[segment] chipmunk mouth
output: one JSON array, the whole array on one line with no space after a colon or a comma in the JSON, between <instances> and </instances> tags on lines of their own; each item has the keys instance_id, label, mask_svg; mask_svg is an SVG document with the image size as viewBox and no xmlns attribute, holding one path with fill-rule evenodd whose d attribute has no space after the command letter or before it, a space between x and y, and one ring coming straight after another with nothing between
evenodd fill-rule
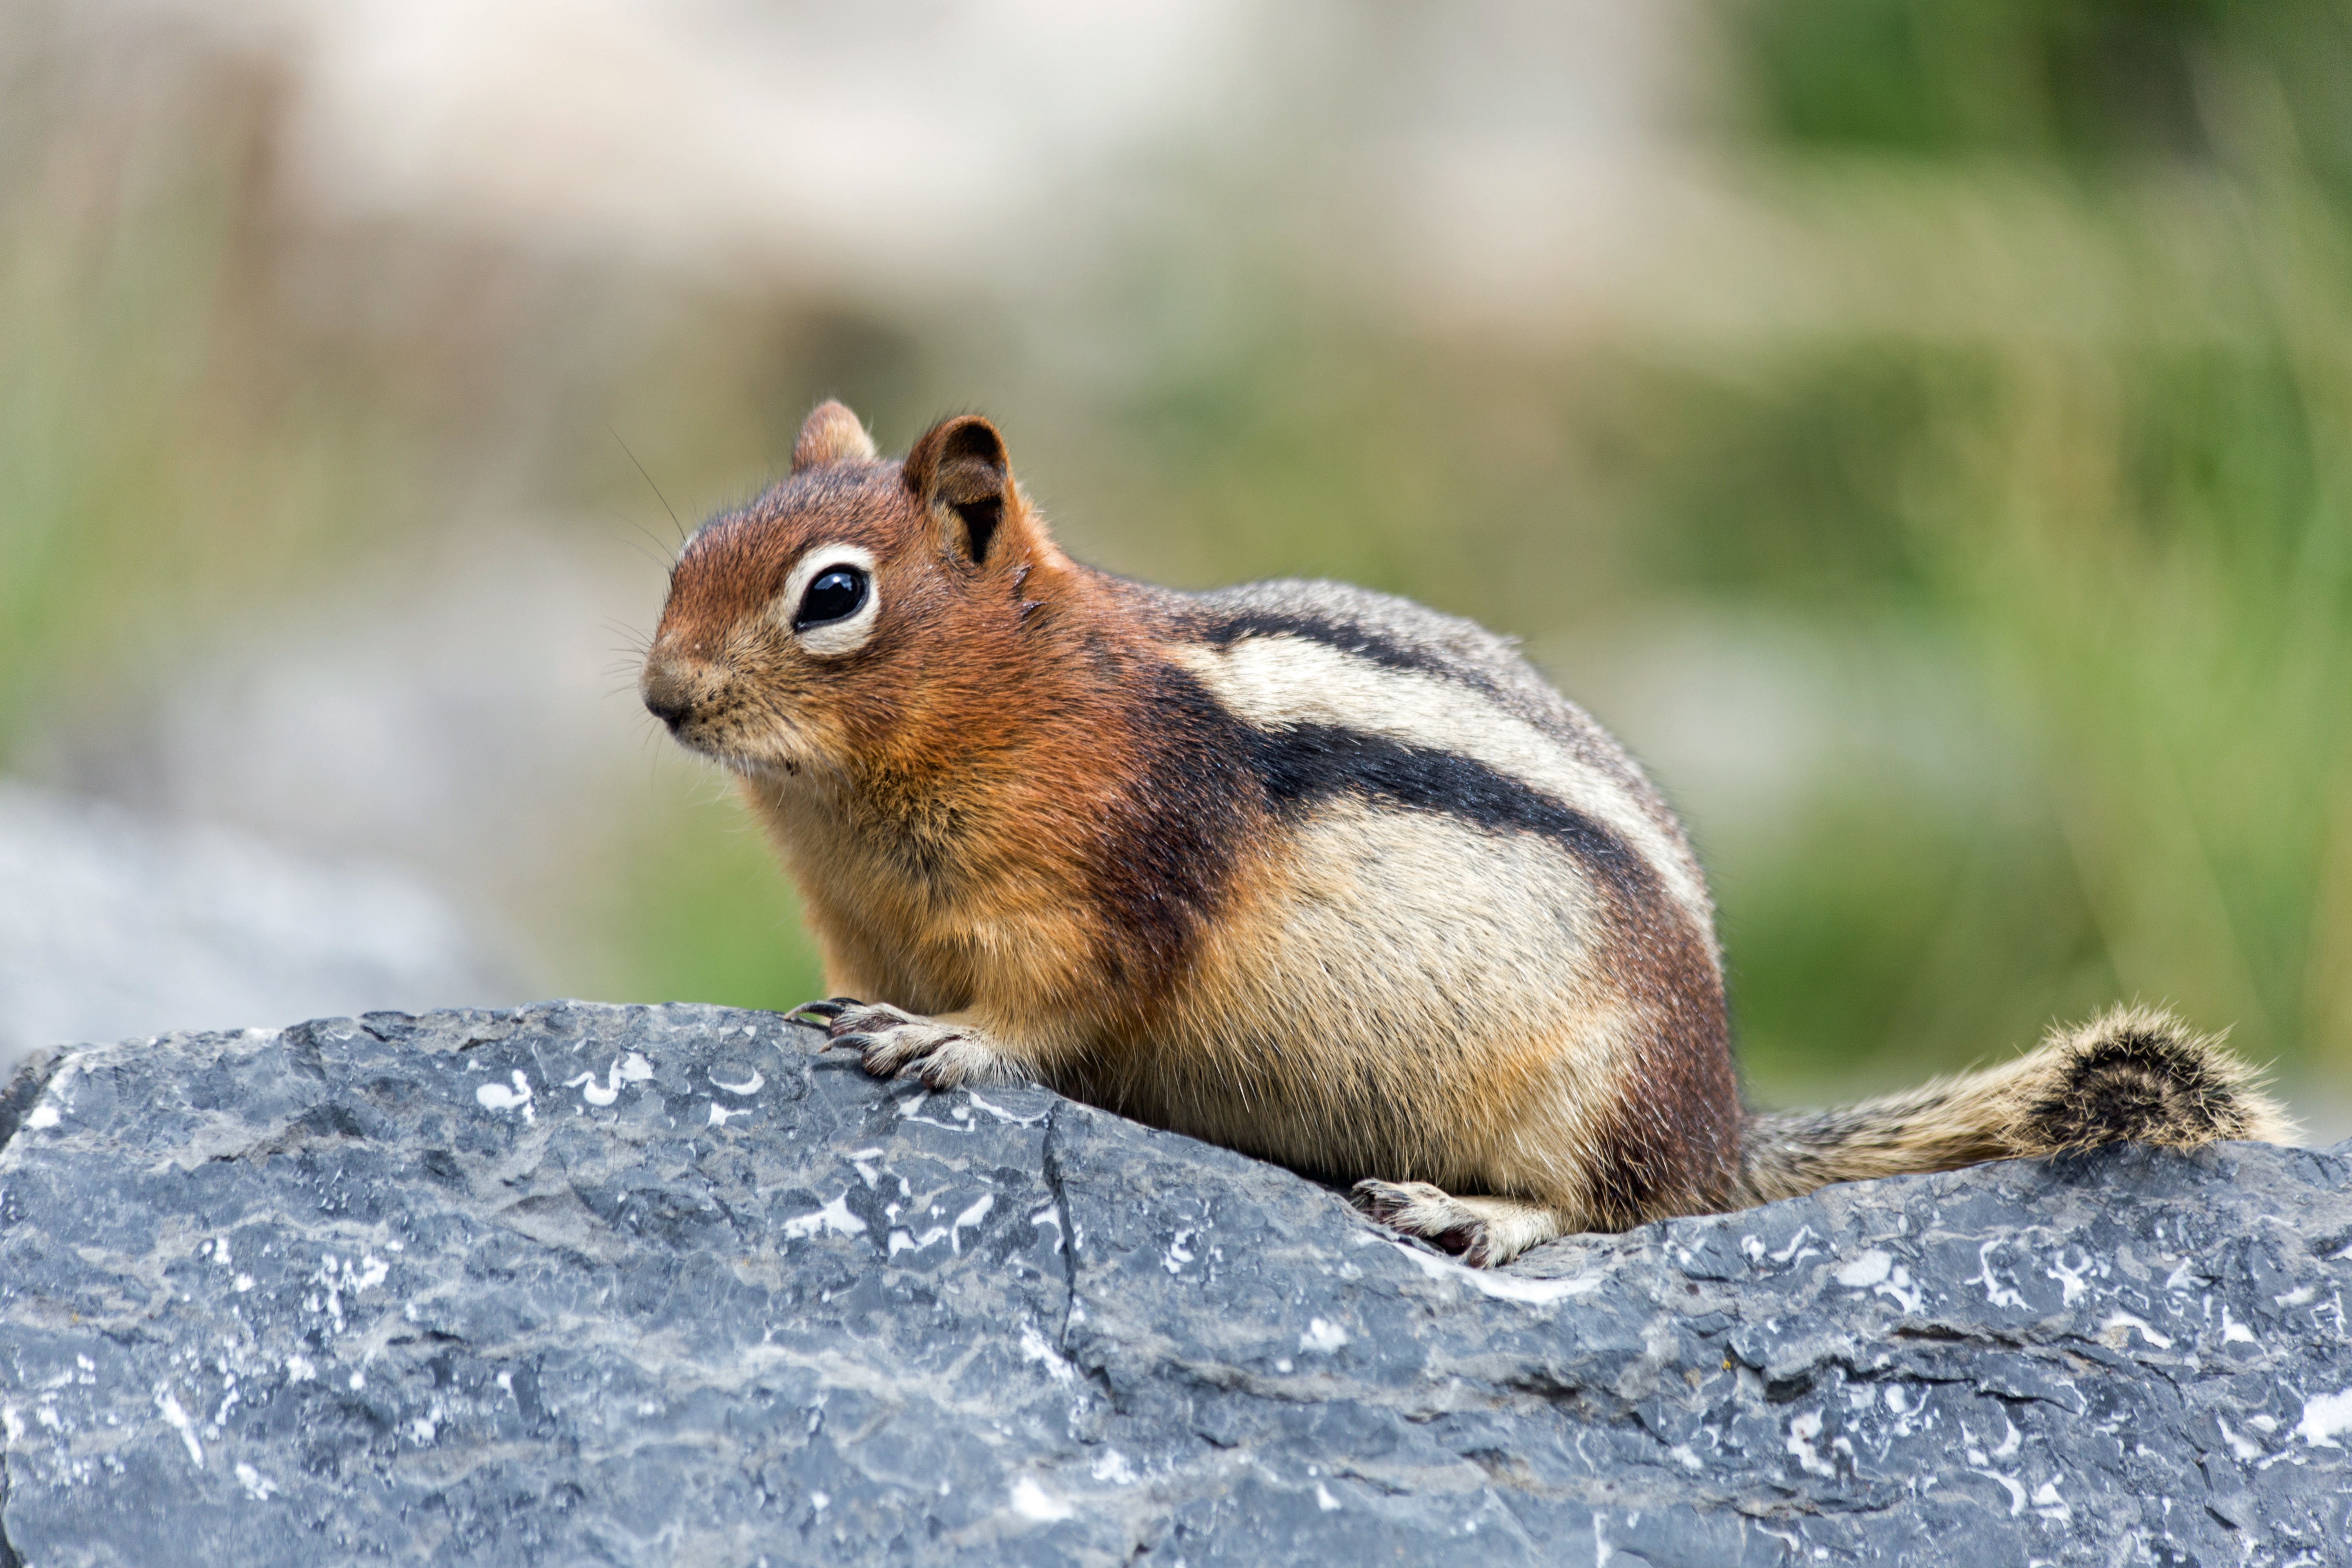
<instances>
[{"instance_id":1,"label":"chipmunk mouth","mask_svg":"<svg viewBox=\"0 0 2352 1568\"><path fill-rule=\"evenodd\" d=\"M757 781L779 783L803 776L823 758L801 727L771 715L754 738L740 735L722 737L677 732L681 744L741 776Z\"/></svg>"},{"instance_id":2,"label":"chipmunk mouth","mask_svg":"<svg viewBox=\"0 0 2352 1568\"><path fill-rule=\"evenodd\" d=\"M747 745L740 737L726 739L681 737L679 742L694 752L739 774L753 777L784 776L798 770L800 758L788 752L780 756L771 744Z\"/></svg>"},{"instance_id":3,"label":"chipmunk mouth","mask_svg":"<svg viewBox=\"0 0 2352 1568\"><path fill-rule=\"evenodd\" d=\"M639 694L646 708L681 747L746 778L772 782L795 778L824 758L809 728L741 682L724 666L656 652L647 662L639 682Z\"/></svg>"},{"instance_id":4,"label":"chipmunk mouth","mask_svg":"<svg viewBox=\"0 0 2352 1568\"><path fill-rule=\"evenodd\" d=\"M740 734L717 733L689 718L669 726L672 738L685 750L735 773L754 777L786 776L798 772L803 761L796 747L777 747L772 735L761 735L755 742Z\"/></svg>"}]
</instances>

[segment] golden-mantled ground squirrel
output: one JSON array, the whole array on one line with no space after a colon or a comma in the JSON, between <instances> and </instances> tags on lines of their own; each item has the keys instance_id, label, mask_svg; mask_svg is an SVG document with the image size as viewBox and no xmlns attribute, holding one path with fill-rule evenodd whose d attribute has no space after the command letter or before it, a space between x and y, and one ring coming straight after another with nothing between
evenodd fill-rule
<instances>
[{"instance_id":1,"label":"golden-mantled ground squirrel","mask_svg":"<svg viewBox=\"0 0 2352 1568\"><path fill-rule=\"evenodd\" d=\"M836 999L807 1007L877 1075L916 1074L933 1088L1031 1078L1087 1101L1344 1183L1373 1217L1486 1265L1561 1234L1754 1204L1835 1182L2138 1139L2178 1147L2292 1131L2242 1065L2164 1013L2121 1009L1995 1068L1828 1113L1748 1114L1738 1101L1708 889L1672 812L1626 753L1494 635L1406 602L1328 583L1280 582L1195 595L1130 583L1066 558L1013 478L997 429L976 416L940 422L899 461L883 460L850 410L827 402L808 416L782 483L700 528L681 552L641 681L642 699L683 744L730 767L800 888Z\"/></svg>"}]
</instances>

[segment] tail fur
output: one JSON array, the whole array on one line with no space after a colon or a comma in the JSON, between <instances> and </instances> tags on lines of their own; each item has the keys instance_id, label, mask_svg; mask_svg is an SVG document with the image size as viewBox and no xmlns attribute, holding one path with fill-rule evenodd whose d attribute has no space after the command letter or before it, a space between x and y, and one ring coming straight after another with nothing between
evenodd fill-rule
<instances>
[{"instance_id":1,"label":"tail fur","mask_svg":"<svg viewBox=\"0 0 2352 1568\"><path fill-rule=\"evenodd\" d=\"M2220 1037L2199 1036L2168 1011L2118 1006L2086 1026L2053 1032L2039 1047L2005 1065L1929 1083L1915 1090L1826 1111L1751 1115L1743 1129L1740 1201L1751 1204L1805 1194L1828 1184L1887 1175L1943 1171L1989 1160L2071 1152L2128 1141L2185 1150L2228 1139L2290 1142L2297 1131L2277 1103L2260 1091L2258 1073L2223 1048Z\"/></svg>"}]
</instances>

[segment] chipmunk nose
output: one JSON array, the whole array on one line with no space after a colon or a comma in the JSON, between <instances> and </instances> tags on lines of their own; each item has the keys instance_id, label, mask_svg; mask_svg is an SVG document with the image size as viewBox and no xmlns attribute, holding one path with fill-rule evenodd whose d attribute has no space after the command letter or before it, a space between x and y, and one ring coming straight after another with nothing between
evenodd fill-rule
<instances>
[{"instance_id":1,"label":"chipmunk nose","mask_svg":"<svg viewBox=\"0 0 2352 1568\"><path fill-rule=\"evenodd\" d=\"M690 684L681 672L666 661L648 662L640 682L641 698L646 709L674 732L693 710Z\"/></svg>"}]
</instances>

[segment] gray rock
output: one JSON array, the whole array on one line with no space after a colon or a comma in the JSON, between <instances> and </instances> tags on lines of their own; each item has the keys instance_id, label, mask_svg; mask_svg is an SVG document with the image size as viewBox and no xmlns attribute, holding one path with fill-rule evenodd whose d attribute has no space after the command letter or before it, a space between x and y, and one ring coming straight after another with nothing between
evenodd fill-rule
<instances>
[{"instance_id":1,"label":"gray rock","mask_svg":"<svg viewBox=\"0 0 2352 1568\"><path fill-rule=\"evenodd\" d=\"M186 1036L38 1058L0 1113L22 1118L0 1158L0 1420L6 1433L1 1563L2341 1563L2352 1560L2351 1153L2228 1145L2189 1158L2140 1150L1838 1188L1769 1208L1556 1243L1495 1274L1475 1274L1369 1227L1332 1192L1279 1169L1027 1089L939 1095L876 1081L773 1015L560 1004L513 1014L379 1015L234 1036Z\"/></svg>"}]
</instances>

